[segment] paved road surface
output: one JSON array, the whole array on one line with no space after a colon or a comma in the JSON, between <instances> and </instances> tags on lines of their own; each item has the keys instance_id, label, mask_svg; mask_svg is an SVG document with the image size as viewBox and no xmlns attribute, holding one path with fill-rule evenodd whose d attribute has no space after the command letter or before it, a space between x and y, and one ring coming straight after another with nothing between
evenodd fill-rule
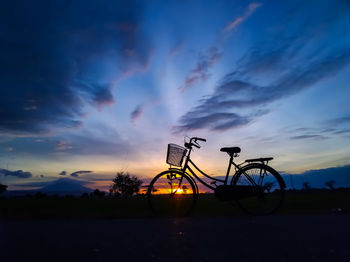
<instances>
[{"instance_id":1,"label":"paved road surface","mask_svg":"<svg viewBox=\"0 0 350 262\"><path fill-rule=\"evenodd\" d=\"M28 220L0 221L0 261L8 262L17 261L160 261L164 262L171 261L304 261L350 261L350 214L344 215L300 216L295 215L283 216L255 217L156 219L84 220Z\"/></svg>"}]
</instances>

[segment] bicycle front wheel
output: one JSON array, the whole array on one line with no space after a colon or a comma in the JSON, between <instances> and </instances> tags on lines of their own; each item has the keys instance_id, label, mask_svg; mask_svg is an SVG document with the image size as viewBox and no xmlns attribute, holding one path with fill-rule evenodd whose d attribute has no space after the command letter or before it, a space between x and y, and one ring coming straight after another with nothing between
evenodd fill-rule
<instances>
[{"instance_id":1,"label":"bicycle front wheel","mask_svg":"<svg viewBox=\"0 0 350 262\"><path fill-rule=\"evenodd\" d=\"M181 216L188 215L191 211L197 199L197 191L194 183L190 177L184 173L180 171L174 170L168 170L163 172L158 175L152 180L147 192L148 202L152 211L157 215L166 216Z\"/></svg>"},{"instance_id":2,"label":"bicycle front wheel","mask_svg":"<svg viewBox=\"0 0 350 262\"><path fill-rule=\"evenodd\" d=\"M255 215L266 215L274 213L282 204L284 199L285 187L284 181L277 171L266 165L258 163L254 163L240 169L233 178L231 184L237 187L237 191L242 189L249 193L242 197L238 197L237 202L240 207L247 213Z\"/></svg>"}]
</instances>

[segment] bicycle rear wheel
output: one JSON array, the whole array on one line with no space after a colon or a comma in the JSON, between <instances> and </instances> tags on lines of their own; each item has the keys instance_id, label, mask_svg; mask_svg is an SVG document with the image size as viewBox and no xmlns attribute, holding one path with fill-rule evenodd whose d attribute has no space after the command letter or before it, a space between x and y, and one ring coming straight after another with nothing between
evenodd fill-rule
<instances>
[{"instance_id":1,"label":"bicycle rear wheel","mask_svg":"<svg viewBox=\"0 0 350 262\"><path fill-rule=\"evenodd\" d=\"M266 215L274 213L282 204L284 199L285 187L284 181L277 171L266 165L258 163L254 163L248 165L237 172L237 173L233 178L231 184L235 186L240 187L247 191L247 187L251 193L236 200L238 205L247 213L255 215Z\"/></svg>"},{"instance_id":2,"label":"bicycle rear wheel","mask_svg":"<svg viewBox=\"0 0 350 262\"><path fill-rule=\"evenodd\" d=\"M181 216L188 215L191 211L197 199L197 191L193 181L190 177L181 171L176 171L168 170L163 172L158 175L152 180L147 192L148 202L152 211L157 215L166 216Z\"/></svg>"}]
</instances>

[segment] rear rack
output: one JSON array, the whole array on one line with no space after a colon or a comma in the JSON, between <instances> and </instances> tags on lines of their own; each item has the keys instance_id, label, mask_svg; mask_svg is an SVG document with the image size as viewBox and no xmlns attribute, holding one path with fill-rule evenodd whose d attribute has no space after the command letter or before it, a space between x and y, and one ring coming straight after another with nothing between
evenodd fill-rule
<instances>
[{"instance_id":1,"label":"rear rack","mask_svg":"<svg viewBox=\"0 0 350 262\"><path fill-rule=\"evenodd\" d=\"M264 158L248 159L244 161L248 163L255 162L260 162L264 163L265 161L267 162L273 160L273 157L267 157L269 158Z\"/></svg>"}]
</instances>

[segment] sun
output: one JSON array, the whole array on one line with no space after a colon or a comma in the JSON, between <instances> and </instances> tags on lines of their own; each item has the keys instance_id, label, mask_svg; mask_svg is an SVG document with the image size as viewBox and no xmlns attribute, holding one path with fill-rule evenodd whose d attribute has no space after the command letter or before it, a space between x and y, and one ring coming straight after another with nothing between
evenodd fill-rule
<instances>
[{"instance_id":1,"label":"sun","mask_svg":"<svg viewBox=\"0 0 350 262\"><path fill-rule=\"evenodd\" d=\"M175 189L174 190L173 188L172 193L180 194L183 194L184 193L183 189L179 188Z\"/></svg>"}]
</instances>

